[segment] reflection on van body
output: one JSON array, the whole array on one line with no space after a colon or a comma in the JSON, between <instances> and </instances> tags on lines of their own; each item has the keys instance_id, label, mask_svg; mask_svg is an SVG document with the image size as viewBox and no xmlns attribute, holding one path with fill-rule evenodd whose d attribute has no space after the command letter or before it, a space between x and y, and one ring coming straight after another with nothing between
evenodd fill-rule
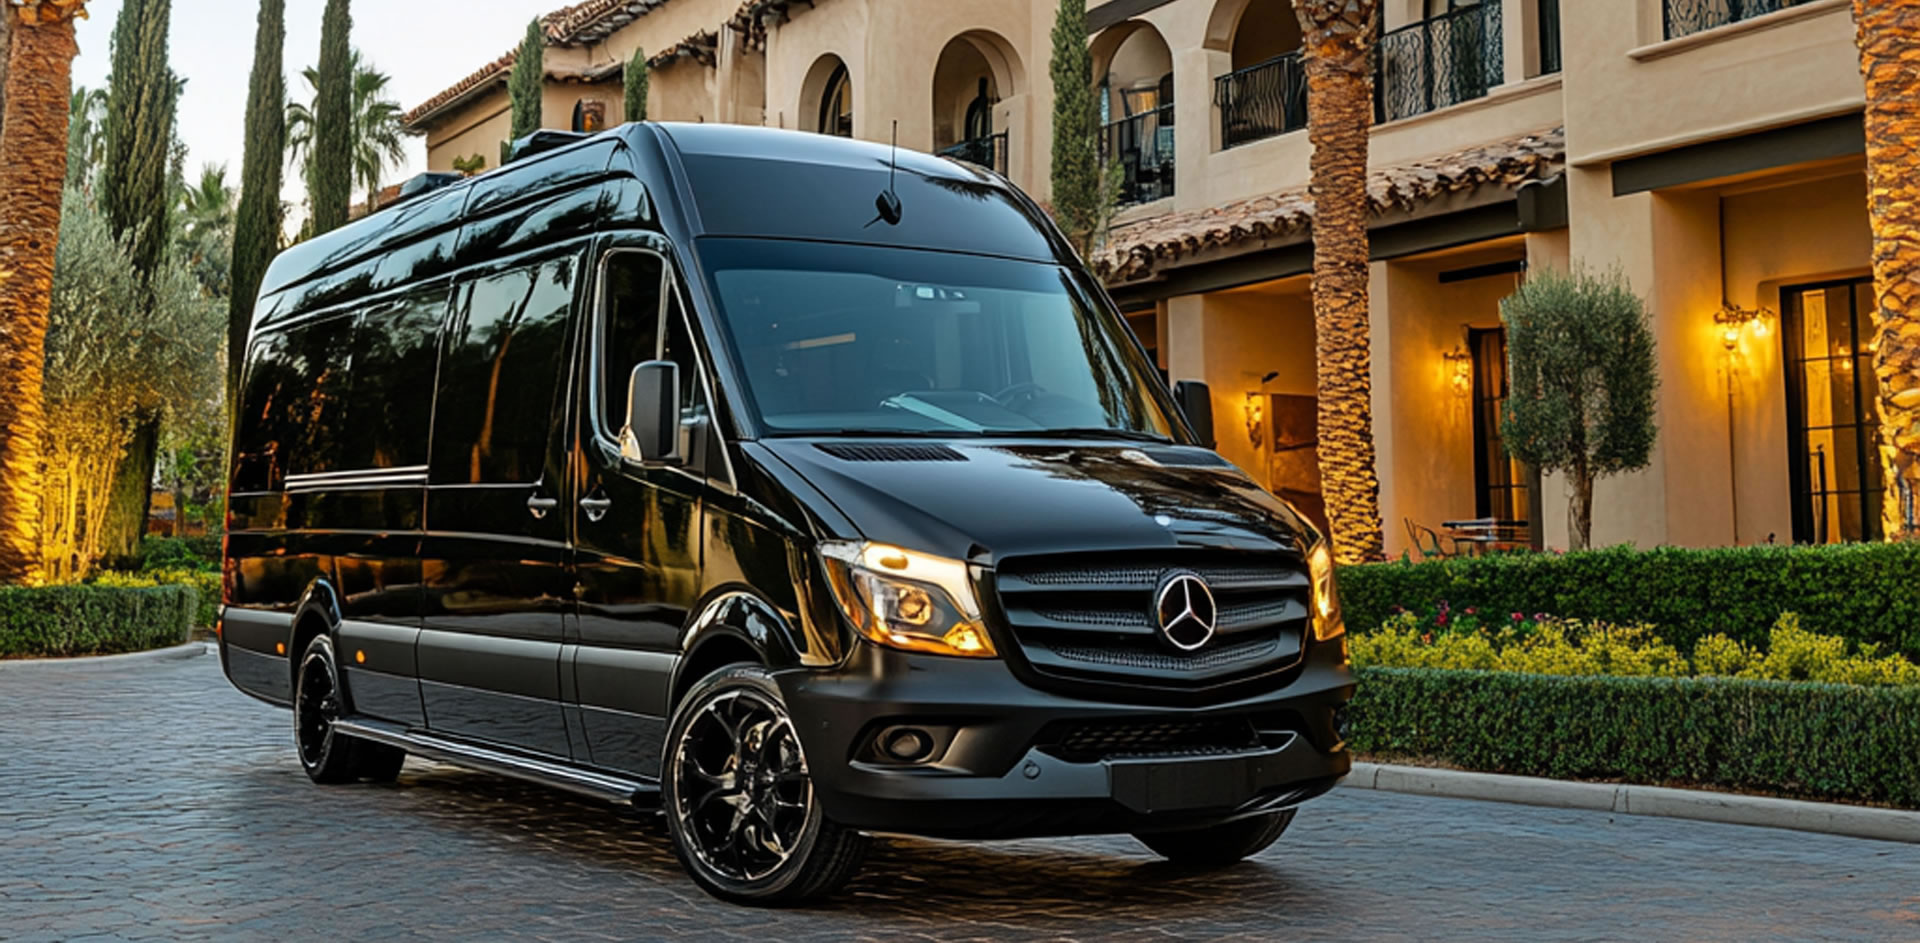
<instances>
[{"instance_id":1,"label":"reflection on van body","mask_svg":"<svg viewBox=\"0 0 1920 943\"><path fill-rule=\"evenodd\" d=\"M397 206L283 253L266 277L251 334L236 429L220 650L229 679L245 692L292 709L302 767L319 783L393 779L410 753L660 810L689 875L715 895L752 904L827 895L850 877L873 830L968 838L1127 832L1173 860L1220 865L1263 849L1349 768L1342 735L1353 684L1325 539L1212 451L1203 388L1182 391L1199 409L1189 422L1105 296L1035 204L996 175L958 163L846 140L760 129L640 124L585 138L539 136L516 163L472 181L421 180ZM900 212L874 212L890 186Z\"/></svg>"}]
</instances>

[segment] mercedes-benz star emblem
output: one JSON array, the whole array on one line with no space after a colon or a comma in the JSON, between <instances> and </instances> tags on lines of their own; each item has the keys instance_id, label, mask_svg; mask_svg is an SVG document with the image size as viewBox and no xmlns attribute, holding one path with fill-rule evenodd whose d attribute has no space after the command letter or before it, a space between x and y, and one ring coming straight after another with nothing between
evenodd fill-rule
<instances>
[{"instance_id":1,"label":"mercedes-benz star emblem","mask_svg":"<svg viewBox=\"0 0 1920 943\"><path fill-rule=\"evenodd\" d=\"M1209 586L1199 575L1189 572L1176 572L1164 577L1155 599L1155 617L1161 636L1179 651L1191 652L1203 647L1215 634L1217 619L1217 607Z\"/></svg>"}]
</instances>

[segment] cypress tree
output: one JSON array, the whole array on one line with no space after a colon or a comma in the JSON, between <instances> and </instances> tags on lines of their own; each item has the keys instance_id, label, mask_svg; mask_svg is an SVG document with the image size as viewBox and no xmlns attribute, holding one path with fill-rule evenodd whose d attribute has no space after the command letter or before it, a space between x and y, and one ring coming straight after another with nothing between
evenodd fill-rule
<instances>
[{"instance_id":1,"label":"cypress tree","mask_svg":"<svg viewBox=\"0 0 1920 943\"><path fill-rule=\"evenodd\" d=\"M636 49L624 73L625 101L625 120L629 122L645 121L647 117L647 104L649 85L649 65L644 49Z\"/></svg>"},{"instance_id":2,"label":"cypress tree","mask_svg":"<svg viewBox=\"0 0 1920 943\"><path fill-rule=\"evenodd\" d=\"M1060 0L1052 37L1051 79L1054 93L1051 168L1052 205L1056 219L1084 256L1091 251L1109 201L1099 164L1099 114L1092 83L1092 60L1088 42L1085 0Z\"/></svg>"},{"instance_id":3,"label":"cypress tree","mask_svg":"<svg viewBox=\"0 0 1920 943\"><path fill-rule=\"evenodd\" d=\"M280 200L286 136L284 98L285 0L261 0L245 124L246 137L240 201L236 212L231 271L232 287L229 300L227 401L230 410L237 409L239 378L256 295L269 263L277 251L281 230Z\"/></svg>"},{"instance_id":4,"label":"cypress tree","mask_svg":"<svg viewBox=\"0 0 1920 943\"><path fill-rule=\"evenodd\" d=\"M100 183L101 206L116 237L132 239L131 259L143 278L150 278L163 261L170 236L169 217L171 191L168 185L177 99L174 76L168 62L168 33L172 0L127 0L117 19L112 35L111 70L105 138L105 160Z\"/></svg>"},{"instance_id":5,"label":"cypress tree","mask_svg":"<svg viewBox=\"0 0 1920 943\"><path fill-rule=\"evenodd\" d=\"M320 235L347 224L353 183L352 56L350 37L352 24L349 0L327 0L323 20L314 117L312 171L308 186L312 206L313 234Z\"/></svg>"},{"instance_id":6,"label":"cypress tree","mask_svg":"<svg viewBox=\"0 0 1920 943\"><path fill-rule=\"evenodd\" d=\"M103 168L99 182L101 207L115 236L129 240L131 261L142 281L152 279L164 262L171 239L173 144L179 84L168 62L171 0L128 0L119 13L112 36ZM125 418L136 426L125 455L118 460L100 545L108 555L121 556L133 553L146 527L150 505L150 491L160 440L160 416L156 410L143 409Z\"/></svg>"},{"instance_id":7,"label":"cypress tree","mask_svg":"<svg viewBox=\"0 0 1920 943\"><path fill-rule=\"evenodd\" d=\"M536 17L528 26L526 35L517 53L509 79L509 89L512 106L511 139L516 142L540 129L542 124L542 101L544 81L544 62L545 32L540 20Z\"/></svg>"}]
</instances>

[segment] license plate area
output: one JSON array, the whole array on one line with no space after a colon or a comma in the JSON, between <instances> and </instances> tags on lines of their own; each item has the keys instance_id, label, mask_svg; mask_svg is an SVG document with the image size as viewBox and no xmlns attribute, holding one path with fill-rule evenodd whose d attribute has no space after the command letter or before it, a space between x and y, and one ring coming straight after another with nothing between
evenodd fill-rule
<instances>
[{"instance_id":1,"label":"license plate area","mask_svg":"<svg viewBox=\"0 0 1920 943\"><path fill-rule=\"evenodd\" d=\"M1278 749L1214 757L1149 759L1108 761L1111 793L1114 799L1133 811L1144 814L1237 808L1263 793L1286 784L1290 780L1285 747Z\"/></svg>"}]
</instances>

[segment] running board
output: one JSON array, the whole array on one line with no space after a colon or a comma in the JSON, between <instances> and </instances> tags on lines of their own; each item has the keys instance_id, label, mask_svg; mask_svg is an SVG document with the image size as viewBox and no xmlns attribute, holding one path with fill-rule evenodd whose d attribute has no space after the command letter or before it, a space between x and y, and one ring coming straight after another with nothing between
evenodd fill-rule
<instances>
[{"instance_id":1,"label":"running board","mask_svg":"<svg viewBox=\"0 0 1920 943\"><path fill-rule=\"evenodd\" d=\"M658 785L603 772L580 769L549 760L538 759L408 729L401 725L365 718L336 720L333 727L338 733L400 748L414 755L471 769L543 784L600 800L651 808L658 806Z\"/></svg>"}]
</instances>

